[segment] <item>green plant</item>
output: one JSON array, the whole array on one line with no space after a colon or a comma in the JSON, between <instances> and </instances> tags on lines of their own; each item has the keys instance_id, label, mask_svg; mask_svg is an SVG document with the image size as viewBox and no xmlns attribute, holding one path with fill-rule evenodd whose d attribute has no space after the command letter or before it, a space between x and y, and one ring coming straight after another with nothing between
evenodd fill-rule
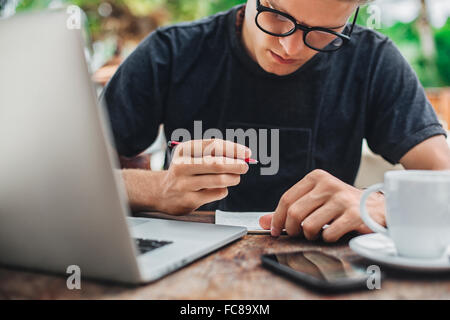
<instances>
[{"instance_id":1,"label":"green plant","mask_svg":"<svg viewBox=\"0 0 450 320\"><path fill-rule=\"evenodd\" d=\"M444 27L436 31L435 36L436 43L437 49L437 63L438 71L443 81L443 85L450 86L450 18Z\"/></svg>"}]
</instances>

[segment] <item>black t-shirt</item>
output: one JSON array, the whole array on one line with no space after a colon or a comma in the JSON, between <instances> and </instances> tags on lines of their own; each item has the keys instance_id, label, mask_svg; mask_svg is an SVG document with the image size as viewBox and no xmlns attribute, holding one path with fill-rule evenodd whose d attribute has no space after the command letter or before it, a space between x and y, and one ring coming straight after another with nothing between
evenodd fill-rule
<instances>
[{"instance_id":1,"label":"black t-shirt","mask_svg":"<svg viewBox=\"0 0 450 320\"><path fill-rule=\"evenodd\" d=\"M238 7L197 21L161 28L150 34L124 62L104 90L103 99L106 103L118 152L125 156L134 156L148 148L156 138L160 123L164 125L165 134L169 139L176 128L187 128L193 136L194 121L202 121L203 130L218 128L224 132L228 128L279 129L279 172L273 176L261 176L259 166L251 165L248 173L242 177L240 185L229 189L228 197L206 208L240 211L270 211L275 209L282 194L312 170L320 168L349 184L353 184L360 164L362 140L366 138L372 151L394 164L414 146L432 136L446 134L439 122L414 72L391 41L381 33L356 25L351 41L339 51L332 53L319 53L291 75L277 76L266 72L249 57L236 32L236 19Z\"/></svg>"}]
</instances>

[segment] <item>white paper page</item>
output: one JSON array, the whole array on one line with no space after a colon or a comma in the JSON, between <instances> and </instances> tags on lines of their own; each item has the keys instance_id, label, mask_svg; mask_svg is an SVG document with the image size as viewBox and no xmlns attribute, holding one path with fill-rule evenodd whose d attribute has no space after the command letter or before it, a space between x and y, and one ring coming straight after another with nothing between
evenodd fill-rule
<instances>
[{"instance_id":1,"label":"white paper page","mask_svg":"<svg viewBox=\"0 0 450 320\"><path fill-rule=\"evenodd\" d=\"M235 226L241 226L246 227L249 233L270 234L270 230L263 230L259 224L259 218L262 216L272 213L273 212L229 212L218 210L216 210L215 217L215 223L217 224Z\"/></svg>"},{"instance_id":2,"label":"white paper page","mask_svg":"<svg viewBox=\"0 0 450 320\"><path fill-rule=\"evenodd\" d=\"M230 212L226 211L216 210L215 217L215 224L234 226L242 226L247 228L249 234L270 234L270 230L263 230L259 224L260 217L274 212ZM322 227L323 231L330 226L327 224ZM286 234L285 228L283 229L281 234Z\"/></svg>"}]
</instances>

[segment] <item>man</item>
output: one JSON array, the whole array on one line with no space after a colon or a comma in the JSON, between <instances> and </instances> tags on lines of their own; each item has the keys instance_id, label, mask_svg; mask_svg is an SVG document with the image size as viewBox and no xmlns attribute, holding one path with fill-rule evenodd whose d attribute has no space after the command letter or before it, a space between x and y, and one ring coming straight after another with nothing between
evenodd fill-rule
<instances>
[{"instance_id":1,"label":"man","mask_svg":"<svg viewBox=\"0 0 450 320\"><path fill-rule=\"evenodd\" d=\"M248 166L244 161L252 152L244 146L218 140L199 141L206 152L194 154L194 142L185 142L176 149L174 160L203 156L205 162L195 165L185 161L173 161L167 171L124 170L123 175L133 210L158 210L174 214L186 214L208 203L209 209L271 211L276 213L261 218L261 225L277 237L283 228L293 237L303 231L307 239L316 239L325 224L331 225L321 233L324 241L335 241L349 231L370 232L359 217L359 202L362 191L352 187L360 164L362 139L366 138L371 149L392 163L401 163L406 169L450 170L450 151L445 139L446 132L439 123L415 74L390 40L376 32L348 22L363 1L353 0L248 0L247 4L199 21L162 28L148 36L121 66L104 91L103 99L107 104L117 148L121 156L132 157L146 149L155 139L159 125L163 123L167 138L178 128L185 128L192 133L194 121L201 120L204 128L279 129L279 173L271 176L260 176L257 165ZM375 220L385 225L383 194L373 195L368 203ZM218 152L224 147L232 149L236 158L234 163L219 161L225 154Z\"/></svg>"}]
</instances>

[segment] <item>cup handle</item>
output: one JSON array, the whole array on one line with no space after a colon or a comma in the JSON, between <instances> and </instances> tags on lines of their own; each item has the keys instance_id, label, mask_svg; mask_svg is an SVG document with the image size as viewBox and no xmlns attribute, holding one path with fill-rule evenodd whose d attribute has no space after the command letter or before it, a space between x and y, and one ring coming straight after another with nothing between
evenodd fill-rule
<instances>
[{"instance_id":1,"label":"cup handle","mask_svg":"<svg viewBox=\"0 0 450 320\"><path fill-rule=\"evenodd\" d=\"M376 222L370 217L369 213L366 208L366 202L370 195L375 192L381 191L384 185L383 183L379 183L370 187L363 192L360 203L360 211L361 217L364 222L372 231L387 235L388 234L388 230Z\"/></svg>"}]
</instances>

